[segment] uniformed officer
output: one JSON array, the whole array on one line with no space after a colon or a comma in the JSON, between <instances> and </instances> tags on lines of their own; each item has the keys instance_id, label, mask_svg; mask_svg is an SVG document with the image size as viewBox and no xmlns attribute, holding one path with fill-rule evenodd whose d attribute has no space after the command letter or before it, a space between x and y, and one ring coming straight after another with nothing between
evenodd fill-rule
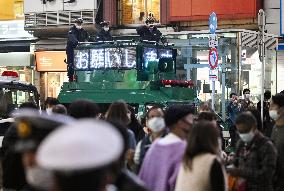
<instances>
[{"instance_id":1,"label":"uniformed officer","mask_svg":"<svg viewBox=\"0 0 284 191\"><path fill-rule=\"evenodd\" d=\"M110 32L110 22L109 22L104 21L100 23L101 29L101 30L98 35L96 39L96 41L113 41L113 38Z\"/></svg>"},{"instance_id":2,"label":"uniformed officer","mask_svg":"<svg viewBox=\"0 0 284 191\"><path fill-rule=\"evenodd\" d=\"M56 114L49 115L46 113L41 113L37 110L27 109L23 109L14 114L15 122L19 139L16 143L15 148L16 151L21 153L27 182L29 184L25 190L28 191L43 191L48 190L52 187L53 181L51 172L38 166L35 156L39 145L46 136L50 133L56 128L62 125L71 123L74 120L68 116Z\"/></svg>"},{"instance_id":3,"label":"uniformed officer","mask_svg":"<svg viewBox=\"0 0 284 191\"><path fill-rule=\"evenodd\" d=\"M53 172L54 172L55 184L56 190L63 191L76 191L80 190L85 191L100 191L107 190L111 181L108 177L109 177L111 166L119 159L123 152L124 145L123 138L117 129L110 124L104 121L89 119L83 119L60 128L52 133L43 141L38 150L36 158L40 166Z\"/></svg>"},{"instance_id":4,"label":"uniformed officer","mask_svg":"<svg viewBox=\"0 0 284 191\"><path fill-rule=\"evenodd\" d=\"M140 35L141 39L141 40L154 41L158 42L161 41L162 43L166 43L166 39L162 36L162 33L158 30L156 26L154 26L155 20L154 18L150 17L146 19L145 24L146 25L137 28L136 30L138 35Z\"/></svg>"},{"instance_id":5,"label":"uniformed officer","mask_svg":"<svg viewBox=\"0 0 284 191\"><path fill-rule=\"evenodd\" d=\"M75 79L73 79L74 73L74 49L78 44L80 42L84 42L89 41L89 36L88 32L84 29L82 28L83 20L82 18L77 18L79 19L75 19L75 23L74 26L71 27L68 33L68 39L66 48L67 60L67 65L68 75L67 73L70 82L71 82Z\"/></svg>"}]
</instances>

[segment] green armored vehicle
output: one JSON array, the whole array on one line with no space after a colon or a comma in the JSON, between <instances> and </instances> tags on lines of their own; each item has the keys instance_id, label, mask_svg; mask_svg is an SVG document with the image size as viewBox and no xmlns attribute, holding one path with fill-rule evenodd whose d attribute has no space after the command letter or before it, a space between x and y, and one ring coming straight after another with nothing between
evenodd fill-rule
<instances>
[{"instance_id":1,"label":"green armored vehicle","mask_svg":"<svg viewBox=\"0 0 284 191\"><path fill-rule=\"evenodd\" d=\"M66 105L77 99L81 98L93 100L100 105L103 110L107 108L109 104L121 98L141 112L143 112L147 105L158 104L162 105L166 107L172 104L192 104L194 107L194 101L196 97L196 92L193 83L190 81L176 80L176 50L171 46L159 45L155 43L139 43L131 41L117 41L109 43L92 43L82 44L75 49L75 82L67 82L63 84L58 98L60 102Z\"/></svg>"}]
</instances>

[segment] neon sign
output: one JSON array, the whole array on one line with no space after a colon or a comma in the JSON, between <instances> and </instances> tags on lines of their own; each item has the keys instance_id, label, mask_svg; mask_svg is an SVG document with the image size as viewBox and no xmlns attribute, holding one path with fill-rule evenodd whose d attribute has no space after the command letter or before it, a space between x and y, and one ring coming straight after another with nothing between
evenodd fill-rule
<instances>
[{"instance_id":1,"label":"neon sign","mask_svg":"<svg viewBox=\"0 0 284 191\"><path fill-rule=\"evenodd\" d=\"M76 69L81 70L85 70L89 69L91 70L95 69L116 68L125 68L129 69L137 67L136 66L136 47L129 47L125 48L108 48L94 49L90 49L90 52L87 53L86 50L77 50L75 53L75 63Z\"/></svg>"}]
</instances>

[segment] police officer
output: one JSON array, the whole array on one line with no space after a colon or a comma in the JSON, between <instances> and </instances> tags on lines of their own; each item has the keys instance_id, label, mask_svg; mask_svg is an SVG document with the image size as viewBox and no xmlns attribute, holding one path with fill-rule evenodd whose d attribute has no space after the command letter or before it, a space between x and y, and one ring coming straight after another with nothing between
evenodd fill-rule
<instances>
[{"instance_id":1,"label":"police officer","mask_svg":"<svg viewBox=\"0 0 284 191\"><path fill-rule=\"evenodd\" d=\"M68 116L56 114L49 115L46 113L41 113L37 110L27 109L21 109L14 115L16 127L19 139L16 143L15 147L16 151L22 154L22 160L25 172L26 179L28 186L23 191L41 191L50 190L53 184L53 181L51 172L38 166L35 156L40 143L42 142L44 138L56 128L64 124L68 124L74 121Z\"/></svg>"},{"instance_id":2,"label":"police officer","mask_svg":"<svg viewBox=\"0 0 284 191\"><path fill-rule=\"evenodd\" d=\"M98 35L96 39L96 41L113 41L113 38L110 32L110 22L109 22L104 21L100 23L101 29L101 30Z\"/></svg>"},{"instance_id":3,"label":"police officer","mask_svg":"<svg viewBox=\"0 0 284 191\"><path fill-rule=\"evenodd\" d=\"M154 18L150 17L146 19L145 24L146 25L137 28L136 30L138 35L140 35L141 39L141 40L154 41L158 42L161 41L162 43L166 43L166 39L162 36L162 33L158 30L156 26L154 26L155 20Z\"/></svg>"},{"instance_id":4,"label":"police officer","mask_svg":"<svg viewBox=\"0 0 284 191\"><path fill-rule=\"evenodd\" d=\"M103 191L110 187L116 187L109 184L113 181L108 178L113 164L117 161L123 152L124 145L123 138L119 131L109 123L102 121L90 119L82 119L60 128L52 133L43 141L38 150L36 158L40 166L53 172L54 172L55 184L56 190L65 191Z\"/></svg>"},{"instance_id":5,"label":"police officer","mask_svg":"<svg viewBox=\"0 0 284 191\"><path fill-rule=\"evenodd\" d=\"M88 32L84 29L82 28L83 20L82 18L77 18L79 19L75 19L75 22L74 26L71 27L68 33L68 39L66 48L67 60L67 65L68 75L67 73L70 82L74 81L73 80L74 72L74 49L78 44L80 42L84 42L89 41L89 36Z\"/></svg>"}]
</instances>

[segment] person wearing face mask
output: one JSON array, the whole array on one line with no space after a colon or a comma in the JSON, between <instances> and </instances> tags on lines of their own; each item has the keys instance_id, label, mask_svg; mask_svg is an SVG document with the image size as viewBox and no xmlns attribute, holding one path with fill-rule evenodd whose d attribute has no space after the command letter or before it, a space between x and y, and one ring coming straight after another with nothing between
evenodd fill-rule
<instances>
[{"instance_id":1,"label":"person wearing face mask","mask_svg":"<svg viewBox=\"0 0 284 191\"><path fill-rule=\"evenodd\" d=\"M158 30L156 26L154 25L155 21L153 18L150 17L146 19L145 24L144 26L141 26L136 29L137 33L141 38L142 41L152 41L166 43L167 41L165 37L163 37L162 33Z\"/></svg>"},{"instance_id":2,"label":"person wearing face mask","mask_svg":"<svg viewBox=\"0 0 284 191\"><path fill-rule=\"evenodd\" d=\"M255 191L273 191L273 177L275 174L277 158L277 152L275 147L271 141L266 137L262 135L262 133L257 130L257 122L254 116L249 112L243 112L237 116L236 121L236 127L239 133L240 139L237 144L236 148L236 152L233 164L235 165L227 167L227 171L231 176L243 178L243 185L246 189L244 190Z\"/></svg>"},{"instance_id":3,"label":"person wearing face mask","mask_svg":"<svg viewBox=\"0 0 284 191\"><path fill-rule=\"evenodd\" d=\"M278 153L278 158L277 169L276 174L277 172L277 176L276 188L279 190L284 190L284 149L283 151L284 145L284 94L279 93L273 96L272 95L272 100L270 104L270 108L269 113L270 117L275 121L275 124L272 130L271 138L275 145L277 149Z\"/></svg>"},{"instance_id":4,"label":"person wearing face mask","mask_svg":"<svg viewBox=\"0 0 284 191\"><path fill-rule=\"evenodd\" d=\"M87 31L82 27L83 21L82 17L77 19L75 19L75 23L70 29L68 33L68 37L66 49L67 61L66 60L67 68L67 73L69 80L69 82L72 82L74 79L74 50L80 42L85 42L89 41L89 35Z\"/></svg>"},{"instance_id":5,"label":"person wearing face mask","mask_svg":"<svg viewBox=\"0 0 284 191\"><path fill-rule=\"evenodd\" d=\"M152 143L157 139L166 135L166 127L164 119L164 114L163 109L157 106L153 106L153 107L149 109L146 115L146 124L147 126L145 127L147 134L137 145L135 150L134 161L137 166L137 172L140 169L145 156Z\"/></svg>"},{"instance_id":6,"label":"person wearing face mask","mask_svg":"<svg viewBox=\"0 0 284 191\"><path fill-rule=\"evenodd\" d=\"M104 21L100 23L101 29L101 30L96 38L96 41L102 41L100 42L109 41L113 41L113 38L110 32L110 22L109 22Z\"/></svg>"},{"instance_id":7,"label":"person wearing face mask","mask_svg":"<svg viewBox=\"0 0 284 191\"><path fill-rule=\"evenodd\" d=\"M168 135L155 141L151 146L146 155L143 161L139 175L142 181L144 181L148 188L152 191L170 191L174 190L177 174L185 151L186 143L186 139L192 128L194 116L193 117L194 111L192 107L187 105L173 105L168 108L165 113L165 122L170 131Z\"/></svg>"},{"instance_id":8,"label":"person wearing face mask","mask_svg":"<svg viewBox=\"0 0 284 191\"><path fill-rule=\"evenodd\" d=\"M255 109L255 105L254 104L250 99L251 98L250 89L247 89L247 88L243 90L243 94L244 98L245 99L241 100L240 107L241 107L241 111L247 111L249 109Z\"/></svg>"},{"instance_id":9,"label":"person wearing face mask","mask_svg":"<svg viewBox=\"0 0 284 191\"><path fill-rule=\"evenodd\" d=\"M22 162L24 167L26 180L28 185L24 190L27 191L48 191L52 188L53 180L52 173L49 171L38 166L37 160L35 158L38 147L45 137L55 129L62 125L72 123L73 119L67 116L56 114L48 115L45 113L40 113L36 110L27 109L23 109L18 111L14 114L15 122L19 139L15 145L15 150L22 154Z\"/></svg>"}]
</instances>

